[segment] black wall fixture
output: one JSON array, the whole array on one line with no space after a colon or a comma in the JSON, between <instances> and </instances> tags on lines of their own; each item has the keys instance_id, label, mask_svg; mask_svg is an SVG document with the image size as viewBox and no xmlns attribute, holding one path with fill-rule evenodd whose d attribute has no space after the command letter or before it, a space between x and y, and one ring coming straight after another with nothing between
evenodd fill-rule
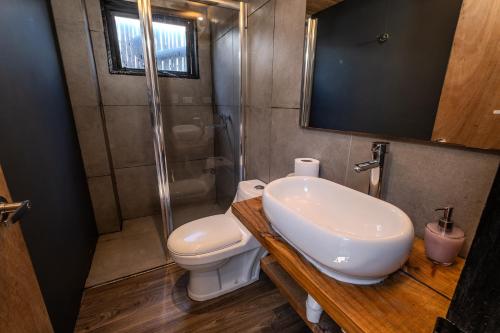
<instances>
[{"instance_id":1,"label":"black wall fixture","mask_svg":"<svg viewBox=\"0 0 500 333\"><path fill-rule=\"evenodd\" d=\"M1 1L0 20L0 118L0 159L13 199L17 201L28 199L32 201L32 210L23 219L21 226L55 332L72 332L77 316L84 284L89 270L97 234L71 110L69 103L48 2L36 0Z\"/></svg>"},{"instance_id":2,"label":"black wall fixture","mask_svg":"<svg viewBox=\"0 0 500 333\"><path fill-rule=\"evenodd\" d=\"M316 53L309 121L310 127L415 139L430 140L449 57L462 0L350 0L339 3L313 16L318 19Z\"/></svg>"},{"instance_id":3,"label":"black wall fixture","mask_svg":"<svg viewBox=\"0 0 500 333\"><path fill-rule=\"evenodd\" d=\"M500 168L495 179L484 210L454 295L448 311L446 319L438 319L435 330L436 333L473 333L477 332L486 333L495 333L500 331Z\"/></svg>"}]
</instances>

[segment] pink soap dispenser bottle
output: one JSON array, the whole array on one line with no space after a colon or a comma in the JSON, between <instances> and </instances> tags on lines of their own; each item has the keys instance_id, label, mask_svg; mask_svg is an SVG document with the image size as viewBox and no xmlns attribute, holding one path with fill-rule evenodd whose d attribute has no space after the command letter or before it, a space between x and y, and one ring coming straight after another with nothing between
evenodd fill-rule
<instances>
[{"instance_id":1,"label":"pink soap dispenser bottle","mask_svg":"<svg viewBox=\"0 0 500 333\"><path fill-rule=\"evenodd\" d=\"M464 232L459 228L454 226L452 219L453 207L436 208L436 211L443 211L443 217L438 220L438 222L428 223L425 228L424 243L425 241L425 249L427 257L434 262L443 265L448 266L454 263L456 257L462 248L465 238Z\"/></svg>"}]
</instances>

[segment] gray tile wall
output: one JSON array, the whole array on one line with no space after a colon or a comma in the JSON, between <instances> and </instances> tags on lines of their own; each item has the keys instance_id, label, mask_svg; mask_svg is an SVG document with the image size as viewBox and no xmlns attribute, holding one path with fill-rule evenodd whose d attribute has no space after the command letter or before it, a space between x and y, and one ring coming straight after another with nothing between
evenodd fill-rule
<instances>
[{"instance_id":1,"label":"gray tile wall","mask_svg":"<svg viewBox=\"0 0 500 333\"><path fill-rule=\"evenodd\" d=\"M321 160L320 176L361 191L367 191L368 173L358 174L352 171L353 164L370 158L370 144L377 138L299 128L300 87L306 0L253 0L249 17L249 72L250 87L247 114L247 169L249 177L269 181L282 177L293 171L293 158L307 156ZM499 163L500 157L496 154L423 143L411 143L392 140L387 163L383 194L386 200L403 209L411 218L415 227L416 235L422 237L425 224L436 220L435 208L447 205L455 206L455 222L466 231L467 239L462 255L467 253Z\"/></svg>"},{"instance_id":2,"label":"gray tile wall","mask_svg":"<svg viewBox=\"0 0 500 333\"><path fill-rule=\"evenodd\" d=\"M251 12L248 18L248 75L247 104L245 112L246 120L246 163L247 179L256 178L269 182L270 157L271 110L274 50L275 0L260 3L263 1L254 1L250 3L250 9L254 5L257 10Z\"/></svg>"},{"instance_id":3,"label":"gray tile wall","mask_svg":"<svg viewBox=\"0 0 500 333\"><path fill-rule=\"evenodd\" d=\"M211 23L212 37L213 66L215 117L214 122L222 126L216 128L214 132L215 146L216 198L219 205L224 208L228 207L235 195L238 180L239 156L239 123L240 119L239 100L240 96L239 77L239 40L238 11L210 6L208 10L208 16Z\"/></svg>"},{"instance_id":4,"label":"gray tile wall","mask_svg":"<svg viewBox=\"0 0 500 333\"><path fill-rule=\"evenodd\" d=\"M99 232L103 233L121 230L121 220L155 214L160 210L154 168L155 164L145 77L139 76L109 74L107 54L100 4L100 0L52 0L52 4L72 106ZM200 66L200 80L191 80L160 77L159 81L166 136L172 146L168 157L171 162L183 163L183 169L198 168L196 174L201 175L207 163L197 161L213 156L213 139L212 88L210 48L210 31L206 20L198 25L198 47ZM173 143L172 127L190 123L198 125L204 129L203 144L188 147ZM153 5L162 5L161 1L153 1ZM209 191L210 195L215 199L215 191Z\"/></svg>"},{"instance_id":5,"label":"gray tile wall","mask_svg":"<svg viewBox=\"0 0 500 333\"><path fill-rule=\"evenodd\" d=\"M94 213L99 233L101 234L115 232L120 229L120 217L115 194L113 190L114 189L111 176L107 175L107 176L92 177L88 178L88 184L92 202L94 209Z\"/></svg>"},{"instance_id":6,"label":"gray tile wall","mask_svg":"<svg viewBox=\"0 0 500 333\"><path fill-rule=\"evenodd\" d=\"M93 206L95 219L99 233L113 232L120 229L120 219L110 164L111 160L106 145L106 139L98 90L95 65L91 49L91 42L82 0L52 0L51 3L54 15L58 39L71 103L89 188Z\"/></svg>"},{"instance_id":7,"label":"gray tile wall","mask_svg":"<svg viewBox=\"0 0 500 333\"><path fill-rule=\"evenodd\" d=\"M159 213L160 208L155 171L155 163L147 93L146 81L144 76L110 74L100 5L98 0L85 0L90 31L105 119L113 169L116 183L121 213L125 220ZM200 79L180 79L159 77L160 96L164 118L164 131L168 147L168 157L171 181L185 180L177 170L197 168L196 172L191 172L200 178L204 171L207 158L213 156L213 128L209 125L213 124L212 105L212 80L210 51L210 33L207 20L198 22L198 44ZM180 143L172 132L176 125L194 124L203 128L203 135L199 143ZM162 1L153 1L153 6L163 6ZM209 190L209 196L216 197Z\"/></svg>"}]
</instances>

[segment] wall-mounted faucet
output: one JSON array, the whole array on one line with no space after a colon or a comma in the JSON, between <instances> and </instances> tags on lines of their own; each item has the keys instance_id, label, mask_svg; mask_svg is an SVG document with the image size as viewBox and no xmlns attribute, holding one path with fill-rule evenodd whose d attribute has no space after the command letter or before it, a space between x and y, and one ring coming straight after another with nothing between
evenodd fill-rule
<instances>
[{"instance_id":1,"label":"wall-mounted faucet","mask_svg":"<svg viewBox=\"0 0 500 333\"><path fill-rule=\"evenodd\" d=\"M354 169L356 172L360 173L364 171L370 170L370 174L368 194L375 197L380 198L381 192L381 188L385 157L389 143L387 142L373 142L371 152L372 150L372 160L360 163L355 164Z\"/></svg>"}]
</instances>

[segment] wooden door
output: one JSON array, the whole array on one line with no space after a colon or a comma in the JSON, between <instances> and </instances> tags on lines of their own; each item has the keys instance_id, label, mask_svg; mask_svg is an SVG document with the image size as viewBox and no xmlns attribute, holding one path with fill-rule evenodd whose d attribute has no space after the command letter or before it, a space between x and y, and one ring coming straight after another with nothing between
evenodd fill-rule
<instances>
[{"instance_id":1,"label":"wooden door","mask_svg":"<svg viewBox=\"0 0 500 333\"><path fill-rule=\"evenodd\" d=\"M464 0L458 24L456 29L454 41L433 132L433 140L463 145L469 147L489 149L500 149L500 0Z\"/></svg>"},{"instance_id":2,"label":"wooden door","mask_svg":"<svg viewBox=\"0 0 500 333\"><path fill-rule=\"evenodd\" d=\"M35 274L27 248L20 227L20 223L16 223L8 226L0 225L0 332L17 333L33 333L37 332L46 333L53 331L37 280ZM0 164L0 196L4 197L11 203L11 198L2 169Z\"/></svg>"}]
</instances>

